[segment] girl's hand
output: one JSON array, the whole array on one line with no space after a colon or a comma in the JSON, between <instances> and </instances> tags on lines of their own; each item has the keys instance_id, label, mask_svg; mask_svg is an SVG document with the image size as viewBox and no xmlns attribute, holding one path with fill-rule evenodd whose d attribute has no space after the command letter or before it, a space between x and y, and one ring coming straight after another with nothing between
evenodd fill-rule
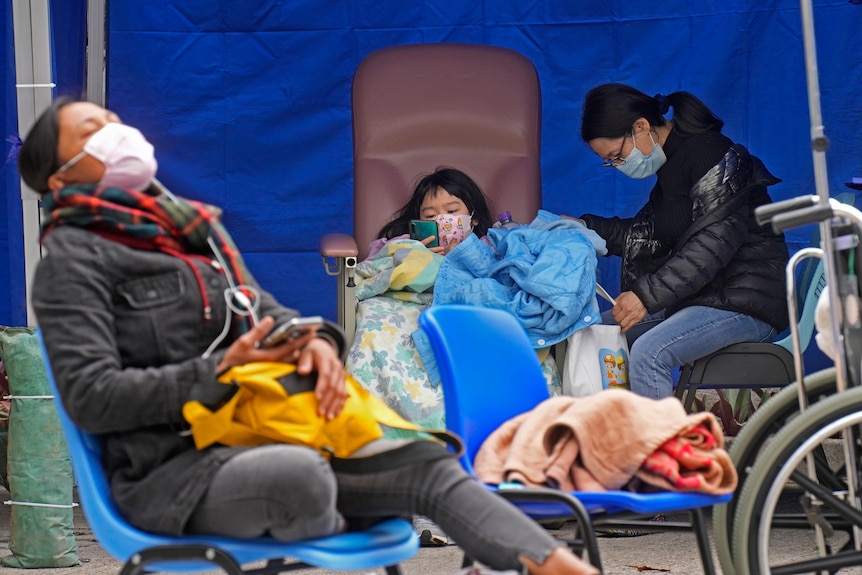
<instances>
[{"instance_id":1,"label":"girl's hand","mask_svg":"<svg viewBox=\"0 0 862 575\"><path fill-rule=\"evenodd\" d=\"M428 247L430 243L437 239L436 236L429 236L420 241L420 242L433 253L441 255L445 255L446 252L444 247L440 245L432 247Z\"/></svg>"},{"instance_id":2,"label":"girl's hand","mask_svg":"<svg viewBox=\"0 0 862 575\"><path fill-rule=\"evenodd\" d=\"M621 327L621 333L625 333L632 327L643 319L647 314L647 310L637 295L634 292L628 291L620 294L616 299L616 304L612 309L612 313L615 320Z\"/></svg>"},{"instance_id":3,"label":"girl's hand","mask_svg":"<svg viewBox=\"0 0 862 575\"><path fill-rule=\"evenodd\" d=\"M348 396L343 365L335 349L324 340L316 338L308 342L301 351L297 363L297 371L301 376L317 370L318 376L315 392L318 402L318 414L330 420L336 417L342 410Z\"/></svg>"}]
</instances>

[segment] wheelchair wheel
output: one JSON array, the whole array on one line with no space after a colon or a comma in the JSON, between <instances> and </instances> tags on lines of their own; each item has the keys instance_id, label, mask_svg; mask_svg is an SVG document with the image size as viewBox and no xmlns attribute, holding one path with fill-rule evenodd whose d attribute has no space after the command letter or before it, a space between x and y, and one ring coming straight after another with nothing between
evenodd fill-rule
<instances>
[{"instance_id":1,"label":"wheelchair wheel","mask_svg":"<svg viewBox=\"0 0 862 575\"><path fill-rule=\"evenodd\" d=\"M774 436L768 448L762 451L743 486L734 519L732 542L735 559L734 573L741 575L808 573L835 573L842 567L862 565L862 552L854 548L853 527L862 527L862 515L857 504L859 492L852 502L847 496L847 473L860 463L860 426L862 422L862 387L856 387L821 400L789 422L785 428ZM844 463L843 438L849 436L854 447L849 468ZM810 455L816 469L815 478L809 478L806 462ZM858 473L854 473L855 482L858 487Z\"/></svg>"},{"instance_id":2,"label":"wheelchair wheel","mask_svg":"<svg viewBox=\"0 0 862 575\"><path fill-rule=\"evenodd\" d=\"M734 515L743 485L761 447L791 419L799 413L798 390L795 383L785 387L759 407L732 442L729 449L729 454L738 472L739 481L732 500L725 504L716 506L712 512L715 545L718 559L724 573L735 573L733 554L731 550L731 541ZM813 373L803 379L810 406L825 396L834 394L836 381L835 367Z\"/></svg>"}]
</instances>

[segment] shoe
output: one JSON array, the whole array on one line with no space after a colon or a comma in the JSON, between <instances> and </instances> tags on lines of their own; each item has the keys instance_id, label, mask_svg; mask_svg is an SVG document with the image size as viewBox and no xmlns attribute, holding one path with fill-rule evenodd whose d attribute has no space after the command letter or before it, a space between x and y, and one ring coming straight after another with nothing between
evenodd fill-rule
<instances>
[{"instance_id":1,"label":"shoe","mask_svg":"<svg viewBox=\"0 0 862 575\"><path fill-rule=\"evenodd\" d=\"M596 527L595 531L597 535L607 537L638 537L655 533L655 531L647 529L625 528L608 528ZM658 523L665 522L666 518L664 514L659 514L650 519L649 522Z\"/></svg>"},{"instance_id":2,"label":"shoe","mask_svg":"<svg viewBox=\"0 0 862 575\"><path fill-rule=\"evenodd\" d=\"M420 547L439 547L446 546L452 543L449 538L441 528L428 518L424 516L417 515L413 517L412 523L414 528L420 538Z\"/></svg>"}]
</instances>

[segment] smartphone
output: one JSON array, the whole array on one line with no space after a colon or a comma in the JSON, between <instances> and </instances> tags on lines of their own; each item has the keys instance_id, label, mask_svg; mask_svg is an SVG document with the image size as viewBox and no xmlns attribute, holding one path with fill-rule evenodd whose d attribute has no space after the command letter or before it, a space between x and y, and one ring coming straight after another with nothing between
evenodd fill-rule
<instances>
[{"instance_id":1,"label":"smartphone","mask_svg":"<svg viewBox=\"0 0 862 575\"><path fill-rule=\"evenodd\" d=\"M321 316L311 316L307 317L297 317L292 319L287 322L276 327L259 343L259 348L272 348L282 343L288 339L297 339L305 335L312 329L322 326L324 321Z\"/></svg>"},{"instance_id":2,"label":"smartphone","mask_svg":"<svg viewBox=\"0 0 862 575\"><path fill-rule=\"evenodd\" d=\"M436 221L426 220L411 220L409 224L409 231L411 240L412 239L421 241L432 235L434 238L430 243L426 244L429 247L439 247L439 242L438 229Z\"/></svg>"}]
</instances>

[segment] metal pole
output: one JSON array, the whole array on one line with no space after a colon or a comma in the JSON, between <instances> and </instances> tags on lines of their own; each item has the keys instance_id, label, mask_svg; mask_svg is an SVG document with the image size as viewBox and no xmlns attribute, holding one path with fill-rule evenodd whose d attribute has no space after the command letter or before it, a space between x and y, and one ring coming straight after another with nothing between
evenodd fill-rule
<instances>
[{"instance_id":1,"label":"metal pole","mask_svg":"<svg viewBox=\"0 0 862 575\"><path fill-rule=\"evenodd\" d=\"M825 204L829 203L829 192L825 153L829 146L822 122L813 12L811 0L801 0L801 9L806 67L807 85L811 126L811 142L814 166L815 185L820 203ZM835 264L831 223L828 219L820 223L824 254L823 259L831 304L830 309L833 339L836 349L836 386L839 393L845 391L848 384L847 360L842 329L843 308L838 285L839 277ZM857 497L859 493L857 466L853 441L854 434L845 434L843 443L847 477L848 499L859 509L860 503ZM862 549L862 530L854 524L853 529L854 546L856 550ZM825 553L823 538L818 536L818 546ZM861 384L855 380L854 385ZM852 294L853 298L859 294Z\"/></svg>"},{"instance_id":2,"label":"metal pole","mask_svg":"<svg viewBox=\"0 0 862 575\"><path fill-rule=\"evenodd\" d=\"M106 106L106 84L105 80L106 68L106 0L88 0L87 7L87 40L86 95L88 100L103 106Z\"/></svg>"},{"instance_id":3,"label":"metal pole","mask_svg":"<svg viewBox=\"0 0 862 575\"><path fill-rule=\"evenodd\" d=\"M18 133L25 137L31 128L37 116L50 105L53 98L55 85L52 79L52 68L49 0L13 0L12 4L16 76L16 89L18 116ZM35 326L35 318L30 302L32 281L36 266L41 257L39 238L40 208L38 195L21 180L20 184L22 201L27 313L27 325Z\"/></svg>"},{"instance_id":4,"label":"metal pole","mask_svg":"<svg viewBox=\"0 0 862 575\"><path fill-rule=\"evenodd\" d=\"M825 153L829 146L829 140L825 135L820 104L820 97L812 5L810 0L801 0L801 9L810 120L810 130L814 169L815 188L821 204L829 204L829 192ZM847 387L847 370L841 328L841 300L838 290L838 275L833 257L833 242L831 223L828 219L820 223L823 248L826 255L823 259L830 300L832 304L830 309L834 341L836 342L836 351L837 390L842 391Z\"/></svg>"}]
</instances>

